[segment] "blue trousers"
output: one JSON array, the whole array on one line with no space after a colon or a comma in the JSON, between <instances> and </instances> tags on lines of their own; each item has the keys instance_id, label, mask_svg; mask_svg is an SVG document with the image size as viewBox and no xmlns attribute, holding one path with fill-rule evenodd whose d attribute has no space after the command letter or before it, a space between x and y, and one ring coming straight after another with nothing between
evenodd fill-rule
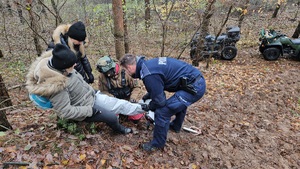
<instances>
[{"instance_id":1,"label":"blue trousers","mask_svg":"<svg viewBox=\"0 0 300 169\"><path fill-rule=\"evenodd\" d=\"M187 107L194 103L203 97L204 94L206 90L206 83L204 78L200 78L200 79L194 82L193 85L198 94L195 95L191 94L185 91L181 90L178 91L166 101L166 105L163 107L159 108L155 110L155 123L153 135L153 139L151 142L151 146L161 148L165 146L167 135L169 129L170 121L172 116L175 115L175 119L172 122L172 126L174 129L179 131L181 129L186 113Z\"/></svg>"}]
</instances>

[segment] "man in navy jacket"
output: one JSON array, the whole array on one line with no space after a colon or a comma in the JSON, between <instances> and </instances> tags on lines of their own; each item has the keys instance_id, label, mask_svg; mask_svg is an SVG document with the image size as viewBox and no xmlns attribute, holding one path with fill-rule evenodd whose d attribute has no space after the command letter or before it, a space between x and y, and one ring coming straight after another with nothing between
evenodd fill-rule
<instances>
[{"instance_id":1,"label":"man in navy jacket","mask_svg":"<svg viewBox=\"0 0 300 169\"><path fill-rule=\"evenodd\" d=\"M200 71L191 65L177 59L165 57L161 57L147 60L142 56L135 56L127 53L120 61L122 65L132 77L142 79L148 93L143 98L142 100L151 99L150 105L143 105L145 111L151 110L155 112L155 124L153 136L153 140L140 146L147 151L153 151L159 148L163 148L165 145L169 128L177 133L179 133L183 123L186 113L187 107L202 98L206 89L205 79ZM164 91L173 92L175 94L168 99L167 100ZM171 122L171 117L175 114L175 119Z\"/></svg>"}]
</instances>

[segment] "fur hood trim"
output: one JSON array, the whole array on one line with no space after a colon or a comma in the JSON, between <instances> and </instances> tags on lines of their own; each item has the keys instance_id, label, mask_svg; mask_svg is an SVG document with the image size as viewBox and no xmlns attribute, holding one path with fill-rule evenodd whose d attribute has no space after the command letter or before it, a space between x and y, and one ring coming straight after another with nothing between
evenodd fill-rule
<instances>
[{"instance_id":1,"label":"fur hood trim","mask_svg":"<svg viewBox=\"0 0 300 169\"><path fill-rule=\"evenodd\" d=\"M71 25L72 24L62 24L64 25L59 25L54 31L52 37L52 38L54 42L54 44L61 43L60 35L62 34L65 35L68 31ZM85 42L84 46L83 44L79 46L79 50L82 54L82 57L86 56L85 55L85 47L89 46L88 45L88 40L86 37ZM76 52L74 48L74 46L70 39L70 37L68 37L68 45L72 51L76 54Z\"/></svg>"},{"instance_id":2,"label":"fur hood trim","mask_svg":"<svg viewBox=\"0 0 300 169\"><path fill-rule=\"evenodd\" d=\"M48 64L49 59L52 57L52 50L45 52L31 64L29 71L26 77L27 81L26 82L26 87L29 93L31 93L43 96L49 97L53 94L54 94L66 88L68 78L58 71L49 67Z\"/></svg>"}]
</instances>

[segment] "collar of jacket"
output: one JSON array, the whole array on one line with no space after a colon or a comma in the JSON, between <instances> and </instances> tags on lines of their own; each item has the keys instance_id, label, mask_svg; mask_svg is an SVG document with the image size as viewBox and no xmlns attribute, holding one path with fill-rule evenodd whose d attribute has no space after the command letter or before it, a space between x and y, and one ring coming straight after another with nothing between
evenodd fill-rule
<instances>
[{"instance_id":1,"label":"collar of jacket","mask_svg":"<svg viewBox=\"0 0 300 169\"><path fill-rule=\"evenodd\" d=\"M137 62L136 67L136 71L134 77L134 78L138 78L141 79L140 72L142 67L142 63L143 64L145 60L145 56L136 56L136 64Z\"/></svg>"}]
</instances>

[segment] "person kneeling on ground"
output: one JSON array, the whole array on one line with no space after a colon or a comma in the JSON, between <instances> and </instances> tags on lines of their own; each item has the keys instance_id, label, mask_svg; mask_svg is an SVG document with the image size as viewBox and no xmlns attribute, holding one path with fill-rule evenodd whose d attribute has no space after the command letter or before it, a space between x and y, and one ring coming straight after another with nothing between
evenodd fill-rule
<instances>
[{"instance_id":1,"label":"person kneeling on ground","mask_svg":"<svg viewBox=\"0 0 300 169\"><path fill-rule=\"evenodd\" d=\"M121 68L119 64L114 61L110 56L104 56L98 59L96 66L97 70L101 73L99 75L98 88L99 90L104 93L115 97L120 99L124 99L129 101L132 102L137 102L138 98L141 98L143 93L137 79L133 79L132 77L125 73L125 69ZM144 116L144 112L136 115L128 116L128 120L130 120L134 122L134 123L138 123L140 119Z\"/></svg>"},{"instance_id":2,"label":"person kneeling on ground","mask_svg":"<svg viewBox=\"0 0 300 169\"><path fill-rule=\"evenodd\" d=\"M132 130L121 125L116 114L120 114L124 113L133 115L142 113L143 111L140 104L131 103L127 101L108 96L95 91L89 84L85 82L81 75L74 69L77 61L76 55L67 47L61 44L56 44L53 50L45 52L34 62L32 64L27 75L26 87L29 93L45 97L50 100L55 111L60 118L70 120L92 122L104 122L115 131L124 134L132 133Z\"/></svg>"}]
</instances>

